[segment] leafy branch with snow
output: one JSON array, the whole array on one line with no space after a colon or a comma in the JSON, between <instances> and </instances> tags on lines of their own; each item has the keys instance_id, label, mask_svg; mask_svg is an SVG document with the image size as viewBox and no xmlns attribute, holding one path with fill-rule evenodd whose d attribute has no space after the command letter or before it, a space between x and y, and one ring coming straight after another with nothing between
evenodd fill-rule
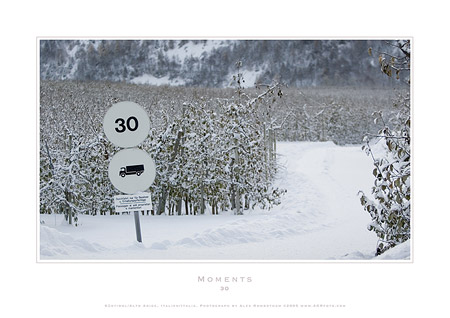
<instances>
[{"instance_id":1,"label":"leafy branch with snow","mask_svg":"<svg viewBox=\"0 0 450 318\"><path fill-rule=\"evenodd\" d=\"M362 147L373 160L375 166L373 173L375 180L372 190L373 200L360 191L361 204L370 215L373 221L369 224L368 229L375 232L379 238L376 255L380 255L391 248L410 239L411 227L411 123L410 97L409 93L399 94L394 104L397 114L387 122L383 119L382 111L374 113L376 122L382 122L382 127L376 136L368 136L365 138L366 144ZM387 54L380 53L379 59L382 71L388 76L392 76L392 70L395 70L398 80L401 72L405 71L409 73L410 61L410 41L397 41L393 46L399 48L401 56L388 55L389 61L387 63ZM370 137L374 138L378 142L383 142L383 147L381 153L375 153L370 143ZM410 82L408 77L406 81Z\"/></svg>"}]
</instances>

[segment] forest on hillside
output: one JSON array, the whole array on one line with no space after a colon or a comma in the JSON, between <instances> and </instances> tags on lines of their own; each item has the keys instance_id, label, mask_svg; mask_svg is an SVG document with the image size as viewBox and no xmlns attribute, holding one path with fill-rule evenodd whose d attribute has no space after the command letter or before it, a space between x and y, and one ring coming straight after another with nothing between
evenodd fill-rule
<instances>
[{"instance_id":1,"label":"forest on hillside","mask_svg":"<svg viewBox=\"0 0 450 318\"><path fill-rule=\"evenodd\" d=\"M164 83L171 85L213 87L229 87L235 68L234 64L238 61L243 62L243 70L255 75L255 83L269 84L274 80L290 87L345 86L361 87L366 86L377 87L398 86L400 82L386 79L379 71L377 56L370 56L368 52L369 48L375 51L386 50L386 41L382 40L213 40L51 40L41 39L40 44L40 76L42 80L91 80L131 82L148 75L157 80L165 79ZM399 49L387 46L388 53L396 53Z\"/></svg>"}]
</instances>

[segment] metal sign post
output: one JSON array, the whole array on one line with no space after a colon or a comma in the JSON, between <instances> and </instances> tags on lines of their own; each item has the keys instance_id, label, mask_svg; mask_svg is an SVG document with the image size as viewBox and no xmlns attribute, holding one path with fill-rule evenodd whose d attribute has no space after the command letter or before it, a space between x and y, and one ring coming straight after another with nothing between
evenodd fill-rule
<instances>
[{"instance_id":1,"label":"metal sign post","mask_svg":"<svg viewBox=\"0 0 450 318\"><path fill-rule=\"evenodd\" d=\"M143 206L142 200L147 201L143 204L146 205L151 209L151 199L148 192L148 203L145 193L139 194L137 193L147 190L153 182L156 174L155 165L151 157L144 151L135 147L146 139L148 135L150 127L150 120L145 110L137 104L132 102L127 101L115 104L109 109L105 115L103 122L103 128L106 136L115 145L125 149L120 150L112 159L109 164L108 171L108 175L115 188L124 193L133 195L131 196L115 196L115 208L117 212L129 212L134 211L134 217L137 241L141 243L142 239L139 214Z\"/></svg>"},{"instance_id":2,"label":"metal sign post","mask_svg":"<svg viewBox=\"0 0 450 318\"><path fill-rule=\"evenodd\" d=\"M136 237L138 242L142 243L141 231L139 215L139 211L134 211L134 216L136 232Z\"/></svg>"},{"instance_id":3,"label":"metal sign post","mask_svg":"<svg viewBox=\"0 0 450 318\"><path fill-rule=\"evenodd\" d=\"M114 200L115 210L118 212L134 212L134 217L136 232L136 237L138 242L142 242L141 228L140 225L139 212L145 210L151 210L152 206L151 201L151 197L150 193L144 192L139 193L130 195L120 195L114 196Z\"/></svg>"}]
</instances>

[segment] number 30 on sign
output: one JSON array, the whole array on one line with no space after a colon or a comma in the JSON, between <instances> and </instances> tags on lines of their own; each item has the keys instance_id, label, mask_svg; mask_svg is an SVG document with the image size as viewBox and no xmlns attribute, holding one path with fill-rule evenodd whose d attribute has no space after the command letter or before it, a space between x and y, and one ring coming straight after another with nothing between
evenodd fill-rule
<instances>
[{"instance_id":1,"label":"number 30 on sign","mask_svg":"<svg viewBox=\"0 0 450 318\"><path fill-rule=\"evenodd\" d=\"M150 127L150 122L147 114L143 108L137 104L132 102L127 101L115 104L108 110L104 118L103 126L105 134L110 141L117 146L124 148L134 147L144 141L148 135Z\"/></svg>"}]
</instances>

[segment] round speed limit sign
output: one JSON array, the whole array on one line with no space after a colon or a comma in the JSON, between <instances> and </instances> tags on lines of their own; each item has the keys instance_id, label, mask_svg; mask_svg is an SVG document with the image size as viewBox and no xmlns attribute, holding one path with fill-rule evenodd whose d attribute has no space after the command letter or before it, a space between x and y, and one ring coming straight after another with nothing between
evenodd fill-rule
<instances>
[{"instance_id":1,"label":"round speed limit sign","mask_svg":"<svg viewBox=\"0 0 450 318\"><path fill-rule=\"evenodd\" d=\"M115 103L106 113L103 124L105 134L110 141L117 146L124 148L134 147L144 141L148 135L150 127L150 120L145 110L137 104L129 101Z\"/></svg>"}]
</instances>

